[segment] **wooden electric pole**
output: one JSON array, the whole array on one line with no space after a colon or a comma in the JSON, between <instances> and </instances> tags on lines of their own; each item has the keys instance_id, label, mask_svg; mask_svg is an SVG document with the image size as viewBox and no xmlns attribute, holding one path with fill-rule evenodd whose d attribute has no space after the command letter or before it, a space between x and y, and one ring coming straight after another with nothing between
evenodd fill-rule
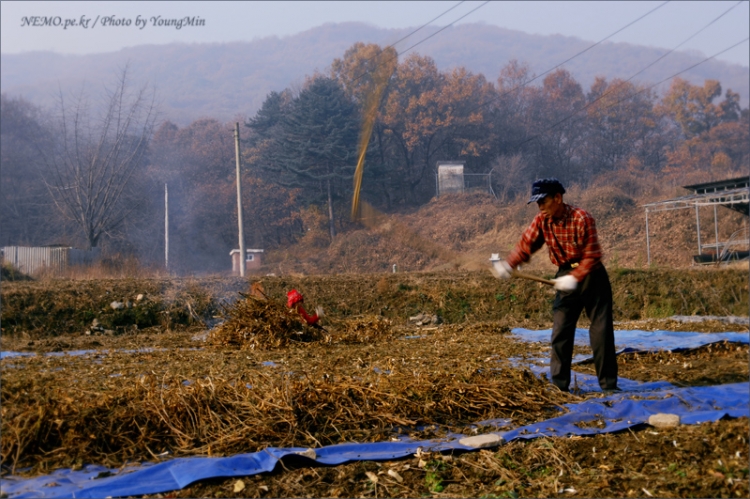
<instances>
[{"instance_id":1,"label":"wooden electric pole","mask_svg":"<svg viewBox=\"0 0 750 499\"><path fill-rule=\"evenodd\" d=\"M241 188L240 163L240 144L239 123L237 122L235 126L235 141L236 163L237 200L238 208L239 243L240 255L239 259L240 273L241 278L245 276L246 254L245 243L243 229L243 214Z\"/></svg>"},{"instance_id":2,"label":"wooden electric pole","mask_svg":"<svg viewBox=\"0 0 750 499\"><path fill-rule=\"evenodd\" d=\"M168 269L169 240L169 227L168 206L168 188L165 182L165 268Z\"/></svg>"}]
</instances>

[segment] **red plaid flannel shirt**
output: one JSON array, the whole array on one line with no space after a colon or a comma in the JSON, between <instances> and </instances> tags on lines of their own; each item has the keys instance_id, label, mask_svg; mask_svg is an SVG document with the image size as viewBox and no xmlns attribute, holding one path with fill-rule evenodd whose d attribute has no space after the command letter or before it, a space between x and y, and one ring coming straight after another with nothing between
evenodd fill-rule
<instances>
[{"instance_id":1,"label":"red plaid flannel shirt","mask_svg":"<svg viewBox=\"0 0 750 499\"><path fill-rule=\"evenodd\" d=\"M521 239L509 256L506 261L513 268L520 264L528 261L533 253L540 249L545 242L549 250L550 259L554 265L561 266L568 264L578 263L579 265L570 272L580 283L590 272L600 264L602 254L593 217L583 209L564 204L564 215L559 219L548 219L541 213L537 214L531 224L523 233Z\"/></svg>"}]
</instances>

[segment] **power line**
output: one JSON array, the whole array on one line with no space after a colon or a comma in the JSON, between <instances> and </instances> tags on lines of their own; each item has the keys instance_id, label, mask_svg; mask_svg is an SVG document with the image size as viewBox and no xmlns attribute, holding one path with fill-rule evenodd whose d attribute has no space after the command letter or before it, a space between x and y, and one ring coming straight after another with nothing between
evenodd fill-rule
<instances>
[{"instance_id":1,"label":"power line","mask_svg":"<svg viewBox=\"0 0 750 499\"><path fill-rule=\"evenodd\" d=\"M398 55L402 55L417 46L450 27L457 22L461 20L474 12L479 9L485 6L491 0L487 0L478 6L459 18L450 23L434 33L430 35L408 48L398 54Z\"/></svg>"},{"instance_id":2,"label":"power line","mask_svg":"<svg viewBox=\"0 0 750 499\"><path fill-rule=\"evenodd\" d=\"M658 82L643 88L634 93L623 98L604 108L607 109L614 107L625 101L633 98L638 95L678 76L738 46L750 40L750 36L746 38L690 66ZM576 111L537 134L518 143L517 148L540 137L542 134L547 132L568 120L580 112L588 107L596 101L595 101Z\"/></svg>"},{"instance_id":3,"label":"power line","mask_svg":"<svg viewBox=\"0 0 750 499\"><path fill-rule=\"evenodd\" d=\"M432 23L446 14L459 6L465 2L465 0L462 0L450 8L431 20L421 26L405 36L390 45L388 45L385 49L393 47L402 41L408 38L419 31Z\"/></svg>"},{"instance_id":4,"label":"power line","mask_svg":"<svg viewBox=\"0 0 750 499\"><path fill-rule=\"evenodd\" d=\"M604 42L650 15L672 1L666 0L654 8L622 27L551 68L529 80L499 95L469 111L472 112L518 89L526 86L530 83L553 71ZM679 44L630 77L625 82L630 81L663 59L716 22L742 3L741 0ZM607 108L618 104L681 74L747 41L746 39L718 53L655 84L645 88L613 104ZM536 135L521 142L519 146L537 138L542 134L558 126L613 92L607 91L599 97ZM417 46L443 31L487 4L488 0L434 33L428 36L406 49L397 54L402 55ZM386 48L392 47L454 9L463 2L460 2L444 12L432 20ZM365 76L366 72L354 79L354 81Z\"/></svg>"},{"instance_id":5,"label":"power line","mask_svg":"<svg viewBox=\"0 0 750 499\"><path fill-rule=\"evenodd\" d=\"M728 51L746 42L750 41L750 37L747 37L742 40L718 52L687 68L664 79L641 90L632 95L617 102L616 104L620 103L628 98L633 97L638 94L655 87L686 72Z\"/></svg>"},{"instance_id":6,"label":"power line","mask_svg":"<svg viewBox=\"0 0 750 499\"><path fill-rule=\"evenodd\" d=\"M523 83L518 85L507 91L499 95L494 96L488 101L480 104L468 112L470 113L485 106L490 104L494 101L519 89L526 86L530 83L560 67L614 36L629 27L643 19L670 2L672 0L667 0L649 11L616 31L608 35L604 38L598 41L553 67Z\"/></svg>"},{"instance_id":7,"label":"power line","mask_svg":"<svg viewBox=\"0 0 750 499\"><path fill-rule=\"evenodd\" d=\"M732 10L741 4L741 0L714 19L673 48L627 79L624 83L630 82L634 78L673 52L713 24ZM542 134L551 130L570 119L580 112L584 111L605 97L615 92L615 90L609 89L592 101L555 123L540 132L534 136L521 142L519 146L537 138ZM670 77L631 95L605 108L608 109L628 99L636 96L641 92L654 87L691 69L744 42L739 42L731 47L720 52Z\"/></svg>"},{"instance_id":8,"label":"power line","mask_svg":"<svg viewBox=\"0 0 750 499\"><path fill-rule=\"evenodd\" d=\"M466 17L480 8L487 4L491 0L487 0L482 4L442 28L434 33L428 36L401 52L397 52L397 56L400 56L446 29ZM451 7L427 23L421 26L409 34L383 49L381 54L387 49L392 47L414 34L433 22L457 7L466 1L464 0ZM356 82L372 71L365 70L362 74L352 79L352 82ZM366 63L380 55L380 54L368 58L364 62ZM375 70L386 63L384 63L376 65Z\"/></svg>"},{"instance_id":9,"label":"power line","mask_svg":"<svg viewBox=\"0 0 750 499\"><path fill-rule=\"evenodd\" d=\"M667 0L662 3L653 9L626 25L602 39L555 66L525 83L522 85L524 86L540 77L553 71L556 69L604 42L624 30L648 16L671 1L672 0Z\"/></svg>"},{"instance_id":10,"label":"power line","mask_svg":"<svg viewBox=\"0 0 750 499\"><path fill-rule=\"evenodd\" d=\"M572 56L541 74L527 81L500 95L494 97L490 101L481 104L475 108L470 110L469 113L490 103L498 98L529 84L533 81L551 72L570 61L590 50L648 16L670 2L670 0L666 0L654 8L617 30L600 40L594 43L583 50ZM403 51L399 52L398 55L402 55L417 46L443 31L457 22L466 17L487 4L490 1L488 0L478 6L454 21L432 34L426 37ZM367 71L353 80L355 81L369 73ZM519 146L539 136L537 135L519 144ZM375 69L379 68L382 64L378 64ZM565 118L569 120L572 115ZM719 19L718 18L713 21L709 25ZM449 11L456 7L454 5ZM545 132L552 128L550 126ZM559 125L562 121L558 123Z\"/></svg>"},{"instance_id":11,"label":"power line","mask_svg":"<svg viewBox=\"0 0 750 499\"><path fill-rule=\"evenodd\" d=\"M734 5L725 11L702 28L690 36L682 42L667 52L637 73L630 77L627 81L631 80L642 73L667 56L675 51L680 47L716 22L721 18L727 14L732 10L744 2L746 0L740 0Z\"/></svg>"},{"instance_id":12,"label":"power line","mask_svg":"<svg viewBox=\"0 0 750 499\"><path fill-rule=\"evenodd\" d=\"M529 80L499 95L494 97L489 101L481 104L468 112L471 112L489 104L495 100L527 85L537 79L551 72L607 40L648 16L671 1L672 0L666 0L654 8L617 30L553 67ZM404 50L398 53L399 57L415 47L421 44L463 19L477 10L485 6L491 0L487 0L459 18ZM352 82L357 81L371 71L366 71L353 79ZM399 42L431 23L433 20L414 31L406 37L402 38ZM442 16L459 5L458 3L434 19L436 19ZM373 56L365 61L367 62L377 56ZM393 47L395 43L387 47L385 48ZM381 66L379 63L375 69Z\"/></svg>"},{"instance_id":13,"label":"power line","mask_svg":"<svg viewBox=\"0 0 750 499\"><path fill-rule=\"evenodd\" d=\"M400 42L405 40L418 32L438 19L442 17L465 2L465 0L462 0L453 6L443 12L431 20L424 24L419 27L400 39L385 47L384 47L383 51L387 50L388 48L392 48ZM361 78L367 74L367 71L361 75L353 79L354 82ZM368 58L363 62L366 63L375 58L380 54Z\"/></svg>"}]
</instances>

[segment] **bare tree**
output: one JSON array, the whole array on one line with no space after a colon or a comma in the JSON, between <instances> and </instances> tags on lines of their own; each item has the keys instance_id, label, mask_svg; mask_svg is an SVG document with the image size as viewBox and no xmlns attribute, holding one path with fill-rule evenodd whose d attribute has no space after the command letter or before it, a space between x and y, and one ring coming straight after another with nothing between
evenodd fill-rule
<instances>
[{"instance_id":1,"label":"bare tree","mask_svg":"<svg viewBox=\"0 0 750 499\"><path fill-rule=\"evenodd\" d=\"M59 119L56 130L56 147L52 154L45 155L45 182L56 206L66 218L82 230L89 248L98 247L102 235L110 233L119 227L135 206L124 198L132 178L143 164L144 156L155 125L155 94L144 87L132 92L128 84L128 67L119 73L113 89L105 89L102 105L92 111L87 94L82 90L72 104L68 104L60 90L59 105Z\"/></svg>"},{"instance_id":2,"label":"bare tree","mask_svg":"<svg viewBox=\"0 0 750 499\"><path fill-rule=\"evenodd\" d=\"M496 198L503 203L508 203L513 202L520 193L525 193L530 179L530 171L526 162L520 153L512 156L505 155L496 157L492 163L491 178L491 188Z\"/></svg>"}]
</instances>

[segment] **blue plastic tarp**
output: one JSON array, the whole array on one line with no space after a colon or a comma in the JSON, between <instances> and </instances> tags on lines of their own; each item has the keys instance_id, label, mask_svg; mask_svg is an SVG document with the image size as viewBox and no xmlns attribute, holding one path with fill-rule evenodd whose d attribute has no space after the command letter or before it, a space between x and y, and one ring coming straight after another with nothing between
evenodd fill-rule
<instances>
[{"instance_id":1,"label":"blue plastic tarp","mask_svg":"<svg viewBox=\"0 0 750 499\"><path fill-rule=\"evenodd\" d=\"M651 352L665 350L676 352L698 348L706 345L725 341L746 344L750 342L750 333L729 332L719 333L677 332L660 330L652 331L630 330L615 330L615 346L618 354L637 352ZM551 329L539 330L532 330L521 328L511 329L512 334L523 341L549 343L551 339ZM578 346L586 347L590 346L589 333L588 329L576 328L574 343ZM572 364L577 364L592 361L591 355L578 354L573 357ZM549 358L534 359L543 364L549 364Z\"/></svg>"},{"instance_id":2,"label":"blue plastic tarp","mask_svg":"<svg viewBox=\"0 0 750 499\"><path fill-rule=\"evenodd\" d=\"M653 331L629 330L615 330L615 347L621 352L665 350L676 351L697 348L705 345L724 341L742 343L750 343L750 333L731 332L717 333L679 332L659 330ZM524 341L549 343L552 329L538 330L532 330L521 328L514 328L510 332ZM575 346L590 346L589 329L577 328L575 335Z\"/></svg>"},{"instance_id":3,"label":"blue plastic tarp","mask_svg":"<svg viewBox=\"0 0 750 499\"><path fill-rule=\"evenodd\" d=\"M565 404L569 412L560 416L544 421L506 432L503 437L508 441L518 438L533 438L537 436L587 435L620 431L641 424L647 423L649 416L660 413L678 414L683 424L696 424L718 420L726 416L736 418L750 416L750 383L744 382L725 385L682 388L668 387L658 390L650 391L647 398L636 396L631 392L624 391L607 397L592 399L576 404ZM587 422L600 421L605 424L600 427L579 428L575 423Z\"/></svg>"},{"instance_id":4,"label":"blue plastic tarp","mask_svg":"<svg viewBox=\"0 0 750 499\"><path fill-rule=\"evenodd\" d=\"M675 386L666 381L642 382L631 380L624 378L618 378L618 387L625 392L642 392L675 388ZM594 392L601 392L597 377L589 374L572 371L571 390L574 392L578 391L583 393ZM528 364L522 367L524 367L530 370L539 377L548 374L549 367L532 364Z\"/></svg>"},{"instance_id":5,"label":"blue plastic tarp","mask_svg":"<svg viewBox=\"0 0 750 499\"><path fill-rule=\"evenodd\" d=\"M73 357L77 357L90 355L97 356L101 356L116 352L127 353L146 353L154 351L156 350L152 348L142 348L144 349L128 350L73 350L58 352L47 352L43 356L60 357L68 356ZM34 352L0 351L0 359L19 357L33 357L38 355Z\"/></svg>"}]
</instances>

